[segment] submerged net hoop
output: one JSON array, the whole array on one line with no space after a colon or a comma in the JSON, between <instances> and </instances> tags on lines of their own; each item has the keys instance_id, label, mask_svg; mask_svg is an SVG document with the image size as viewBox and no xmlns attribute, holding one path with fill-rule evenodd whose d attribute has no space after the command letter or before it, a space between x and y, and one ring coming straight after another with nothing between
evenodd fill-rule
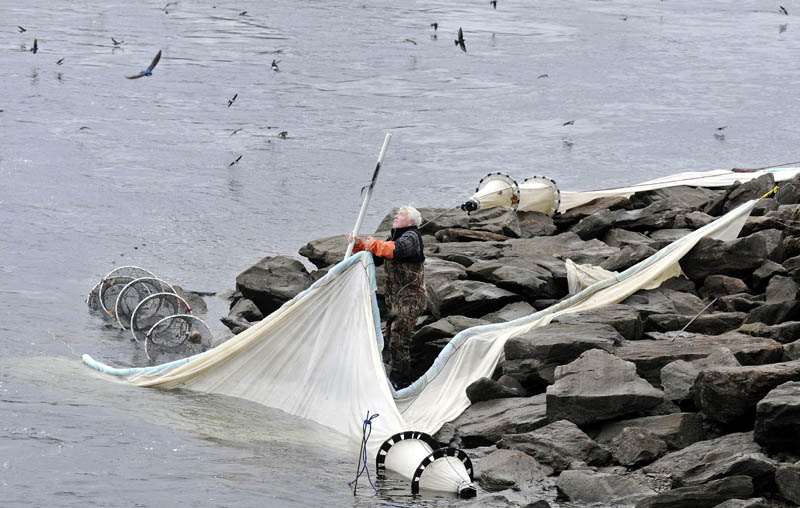
<instances>
[{"instance_id":1,"label":"submerged net hoop","mask_svg":"<svg viewBox=\"0 0 800 508\"><path fill-rule=\"evenodd\" d=\"M520 186L520 199L517 211L537 211L552 216L557 212L561 202L561 195L555 181L549 178L542 176L534 176L524 180Z\"/></svg>"},{"instance_id":2,"label":"submerged net hoop","mask_svg":"<svg viewBox=\"0 0 800 508\"><path fill-rule=\"evenodd\" d=\"M133 312L141 301L150 295L163 292L175 293L175 290L167 283L160 279L151 276L138 278L130 281L119 291L114 308L114 316L120 326L124 329L128 329Z\"/></svg>"},{"instance_id":3,"label":"submerged net hoop","mask_svg":"<svg viewBox=\"0 0 800 508\"><path fill-rule=\"evenodd\" d=\"M186 352L188 355L201 352L204 348L211 345L213 341L213 335L207 324L198 317L187 314L177 314L162 318L154 324L146 334L144 342L146 355L151 362L157 354L162 353Z\"/></svg>"},{"instance_id":4,"label":"submerged net hoop","mask_svg":"<svg viewBox=\"0 0 800 508\"><path fill-rule=\"evenodd\" d=\"M100 287L102 283L102 280L95 284L95 285L89 293L86 301L87 305L91 311L98 312L103 312L103 308L101 303L100 294Z\"/></svg>"},{"instance_id":5,"label":"submerged net hoop","mask_svg":"<svg viewBox=\"0 0 800 508\"><path fill-rule=\"evenodd\" d=\"M148 270L135 266L123 266L114 269L105 276L100 282L97 287L97 293L100 306L105 313L109 316L114 307L118 295L122 288L129 282L135 279L143 277L155 277L155 275Z\"/></svg>"},{"instance_id":6,"label":"submerged net hoop","mask_svg":"<svg viewBox=\"0 0 800 508\"><path fill-rule=\"evenodd\" d=\"M130 329L134 339L138 342L145 340L147 331L151 329L154 324L166 317L178 314L187 314L191 312L191 307L186 300L174 293L166 292L160 292L145 297L138 304L131 315L130 324Z\"/></svg>"}]
</instances>

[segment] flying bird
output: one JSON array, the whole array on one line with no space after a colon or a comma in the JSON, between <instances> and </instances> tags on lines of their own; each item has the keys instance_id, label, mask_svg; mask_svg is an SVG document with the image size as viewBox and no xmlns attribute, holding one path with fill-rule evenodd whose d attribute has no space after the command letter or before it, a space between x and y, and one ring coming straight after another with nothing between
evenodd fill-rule
<instances>
[{"instance_id":1,"label":"flying bird","mask_svg":"<svg viewBox=\"0 0 800 508\"><path fill-rule=\"evenodd\" d=\"M58 65L62 65L64 61L64 58L59 59L56 63Z\"/></svg>"},{"instance_id":2,"label":"flying bird","mask_svg":"<svg viewBox=\"0 0 800 508\"><path fill-rule=\"evenodd\" d=\"M463 37L463 32L461 27L460 26L458 33L458 37L459 38L454 41L456 46L460 47L460 49L464 52L466 52L465 41Z\"/></svg>"},{"instance_id":3,"label":"flying bird","mask_svg":"<svg viewBox=\"0 0 800 508\"><path fill-rule=\"evenodd\" d=\"M242 128L238 128L234 130L229 134L229 137L236 134L242 130L244 129Z\"/></svg>"},{"instance_id":4,"label":"flying bird","mask_svg":"<svg viewBox=\"0 0 800 508\"><path fill-rule=\"evenodd\" d=\"M273 59L273 60L271 64L271 69L274 71L279 72L280 70L278 66L278 63L281 61L279 60Z\"/></svg>"},{"instance_id":5,"label":"flying bird","mask_svg":"<svg viewBox=\"0 0 800 508\"><path fill-rule=\"evenodd\" d=\"M165 12L165 14L169 14L168 9L170 6L176 6L179 4L176 2L170 2L166 4L161 10Z\"/></svg>"},{"instance_id":6,"label":"flying bird","mask_svg":"<svg viewBox=\"0 0 800 508\"><path fill-rule=\"evenodd\" d=\"M497 6L497 0L490 0L490 2L489 2L493 7L495 10Z\"/></svg>"},{"instance_id":7,"label":"flying bird","mask_svg":"<svg viewBox=\"0 0 800 508\"><path fill-rule=\"evenodd\" d=\"M123 41L125 40L119 41L118 42L115 38L111 37L111 39L113 43L114 46L118 46L125 42Z\"/></svg>"},{"instance_id":8,"label":"flying bird","mask_svg":"<svg viewBox=\"0 0 800 508\"><path fill-rule=\"evenodd\" d=\"M576 120L569 120L571 121L564 122L562 125L564 126L573 125L575 121Z\"/></svg>"},{"instance_id":9,"label":"flying bird","mask_svg":"<svg viewBox=\"0 0 800 508\"><path fill-rule=\"evenodd\" d=\"M27 31L24 27L20 26L17 26L18 30L19 28L19 33L23 33Z\"/></svg>"},{"instance_id":10,"label":"flying bird","mask_svg":"<svg viewBox=\"0 0 800 508\"><path fill-rule=\"evenodd\" d=\"M248 11L243 11L239 13L239 16L246 16Z\"/></svg>"},{"instance_id":11,"label":"flying bird","mask_svg":"<svg viewBox=\"0 0 800 508\"><path fill-rule=\"evenodd\" d=\"M228 109L235 101L238 96L238 93L234 93L236 94L230 99L229 100L227 105Z\"/></svg>"},{"instance_id":12,"label":"flying bird","mask_svg":"<svg viewBox=\"0 0 800 508\"><path fill-rule=\"evenodd\" d=\"M278 135L279 138L282 139L286 139L288 136L288 131L281 131Z\"/></svg>"},{"instance_id":13,"label":"flying bird","mask_svg":"<svg viewBox=\"0 0 800 508\"><path fill-rule=\"evenodd\" d=\"M779 6L779 11L783 14L788 16L788 12L783 6Z\"/></svg>"},{"instance_id":14,"label":"flying bird","mask_svg":"<svg viewBox=\"0 0 800 508\"><path fill-rule=\"evenodd\" d=\"M148 68L142 71L135 75L131 76L126 76L127 79L136 79L140 78L144 76L151 76L154 69L158 63L161 57L161 49L159 51L152 61Z\"/></svg>"},{"instance_id":15,"label":"flying bird","mask_svg":"<svg viewBox=\"0 0 800 508\"><path fill-rule=\"evenodd\" d=\"M38 51L38 42L36 38L34 40L33 46L30 51L34 54L36 54Z\"/></svg>"},{"instance_id":16,"label":"flying bird","mask_svg":"<svg viewBox=\"0 0 800 508\"><path fill-rule=\"evenodd\" d=\"M229 164L229 168L230 167L239 162L243 155L239 155L236 159Z\"/></svg>"},{"instance_id":17,"label":"flying bird","mask_svg":"<svg viewBox=\"0 0 800 508\"><path fill-rule=\"evenodd\" d=\"M435 32L438 30L438 22L433 22L435 23L431 23L430 26L433 27Z\"/></svg>"},{"instance_id":18,"label":"flying bird","mask_svg":"<svg viewBox=\"0 0 800 508\"><path fill-rule=\"evenodd\" d=\"M548 78L549 78L549 75L547 74L542 74L538 76L537 79Z\"/></svg>"}]
</instances>

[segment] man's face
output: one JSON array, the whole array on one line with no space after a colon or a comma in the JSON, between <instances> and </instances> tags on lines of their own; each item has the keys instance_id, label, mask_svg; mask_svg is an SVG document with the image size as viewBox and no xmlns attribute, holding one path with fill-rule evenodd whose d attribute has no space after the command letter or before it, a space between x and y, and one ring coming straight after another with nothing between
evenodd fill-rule
<instances>
[{"instance_id":1,"label":"man's face","mask_svg":"<svg viewBox=\"0 0 800 508\"><path fill-rule=\"evenodd\" d=\"M398 228L402 228L407 227L411 225L411 223L408 217L407 211L404 209L400 209L394 217L393 224L393 228L397 229Z\"/></svg>"}]
</instances>

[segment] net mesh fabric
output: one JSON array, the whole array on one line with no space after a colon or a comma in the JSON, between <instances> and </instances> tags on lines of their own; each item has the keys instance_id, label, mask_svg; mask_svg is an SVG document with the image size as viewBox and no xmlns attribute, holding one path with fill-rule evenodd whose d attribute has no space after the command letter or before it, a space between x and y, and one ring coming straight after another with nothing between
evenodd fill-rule
<instances>
[{"instance_id":1,"label":"net mesh fabric","mask_svg":"<svg viewBox=\"0 0 800 508\"><path fill-rule=\"evenodd\" d=\"M160 279L153 277L142 277L128 282L119 292L114 308L114 314L120 326L124 329L128 329L130 326L132 314L140 302L151 295L164 292L171 293L175 293L174 289L168 284Z\"/></svg>"},{"instance_id":2,"label":"net mesh fabric","mask_svg":"<svg viewBox=\"0 0 800 508\"><path fill-rule=\"evenodd\" d=\"M138 303L131 316L130 323L130 328L133 338L138 342L144 342L148 331L158 322L164 318L172 315L183 314L190 314L191 308L187 302L177 294L169 292L160 292L147 296Z\"/></svg>"},{"instance_id":3,"label":"net mesh fabric","mask_svg":"<svg viewBox=\"0 0 800 508\"><path fill-rule=\"evenodd\" d=\"M146 355L151 362L162 361L171 356L185 357L200 353L212 346L213 335L206 323L196 316L185 314L177 314L165 317L157 321L146 333L144 342Z\"/></svg>"}]
</instances>

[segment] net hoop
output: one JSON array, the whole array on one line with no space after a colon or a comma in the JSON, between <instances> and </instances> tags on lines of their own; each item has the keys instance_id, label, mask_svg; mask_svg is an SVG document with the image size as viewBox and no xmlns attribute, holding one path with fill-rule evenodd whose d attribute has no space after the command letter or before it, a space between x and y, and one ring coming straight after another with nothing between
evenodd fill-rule
<instances>
[{"instance_id":1,"label":"net hoop","mask_svg":"<svg viewBox=\"0 0 800 508\"><path fill-rule=\"evenodd\" d=\"M146 336L145 333L138 333L152 328L151 324L140 326L137 321L137 317L140 318L142 313L146 309L146 305L157 298L159 299L159 306L154 313L143 317L146 319L154 314L160 309L162 304L161 300L169 298L174 299L176 303L184 304L183 312L175 308L176 312L171 313L170 315L181 314L187 314L191 312L191 307L185 299L175 293L167 292L160 292L148 296L141 300L136 307L131 315L130 326L130 330L133 337L136 342L144 341Z\"/></svg>"},{"instance_id":2,"label":"net hoop","mask_svg":"<svg viewBox=\"0 0 800 508\"><path fill-rule=\"evenodd\" d=\"M127 328L124 322L126 321L130 324L130 316L125 308L124 310L121 306L124 301L124 297L127 291L139 284L154 281L162 287L150 294L161 292L165 292L176 293L173 287L164 281L156 277L140 277L127 283L117 296L113 314L121 328L125 330Z\"/></svg>"},{"instance_id":3,"label":"net hoop","mask_svg":"<svg viewBox=\"0 0 800 508\"><path fill-rule=\"evenodd\" d=\"M556 183L554 180L543 176L533 176L525 179L520 186L520 199L518 211L537 211L545 214L551 216L555 215L559 208L561 203L561 195Z\"/></svg>"},{"instance_id":4,"label":"net hoop","mask_svg":"<svg viewBox=\"0 0 800 508\"><path fill-rule=\"evenodd\" d=\"M176 314L161 319L152 326L145 336L144 347L147 358L152 362L155 348L157 346L172 348L176 348L184 344L188 338L189 332L204 330L210 338L214 338L207 324L201 319L196 316L188 314ZM178 337L179 340L167 346L160 344L153 340L153 336L160 330L164 330L171 326L170 321L181 321L182 323L178 331L183 335Z\"/></svg>"},{"instance_id":5,"label":"net hoop","mask_svg":"<svg viewBox=\"0 0 800 508\"><path fill-rule=\"evenodd\" d=\"M119 277L121 276L128 277L132 280L141 277L156 277L153 273L143 268L137 266L129 265L116 268L103 277L99 283L98 290L98 294L100 297L100 304L103 310L107 314L111 314L111 310L105 305L103 295L106 282L115 277ZM126 272L126 271L131 273L117 273L120 272Z\"/></svg>"}]
</instances>

